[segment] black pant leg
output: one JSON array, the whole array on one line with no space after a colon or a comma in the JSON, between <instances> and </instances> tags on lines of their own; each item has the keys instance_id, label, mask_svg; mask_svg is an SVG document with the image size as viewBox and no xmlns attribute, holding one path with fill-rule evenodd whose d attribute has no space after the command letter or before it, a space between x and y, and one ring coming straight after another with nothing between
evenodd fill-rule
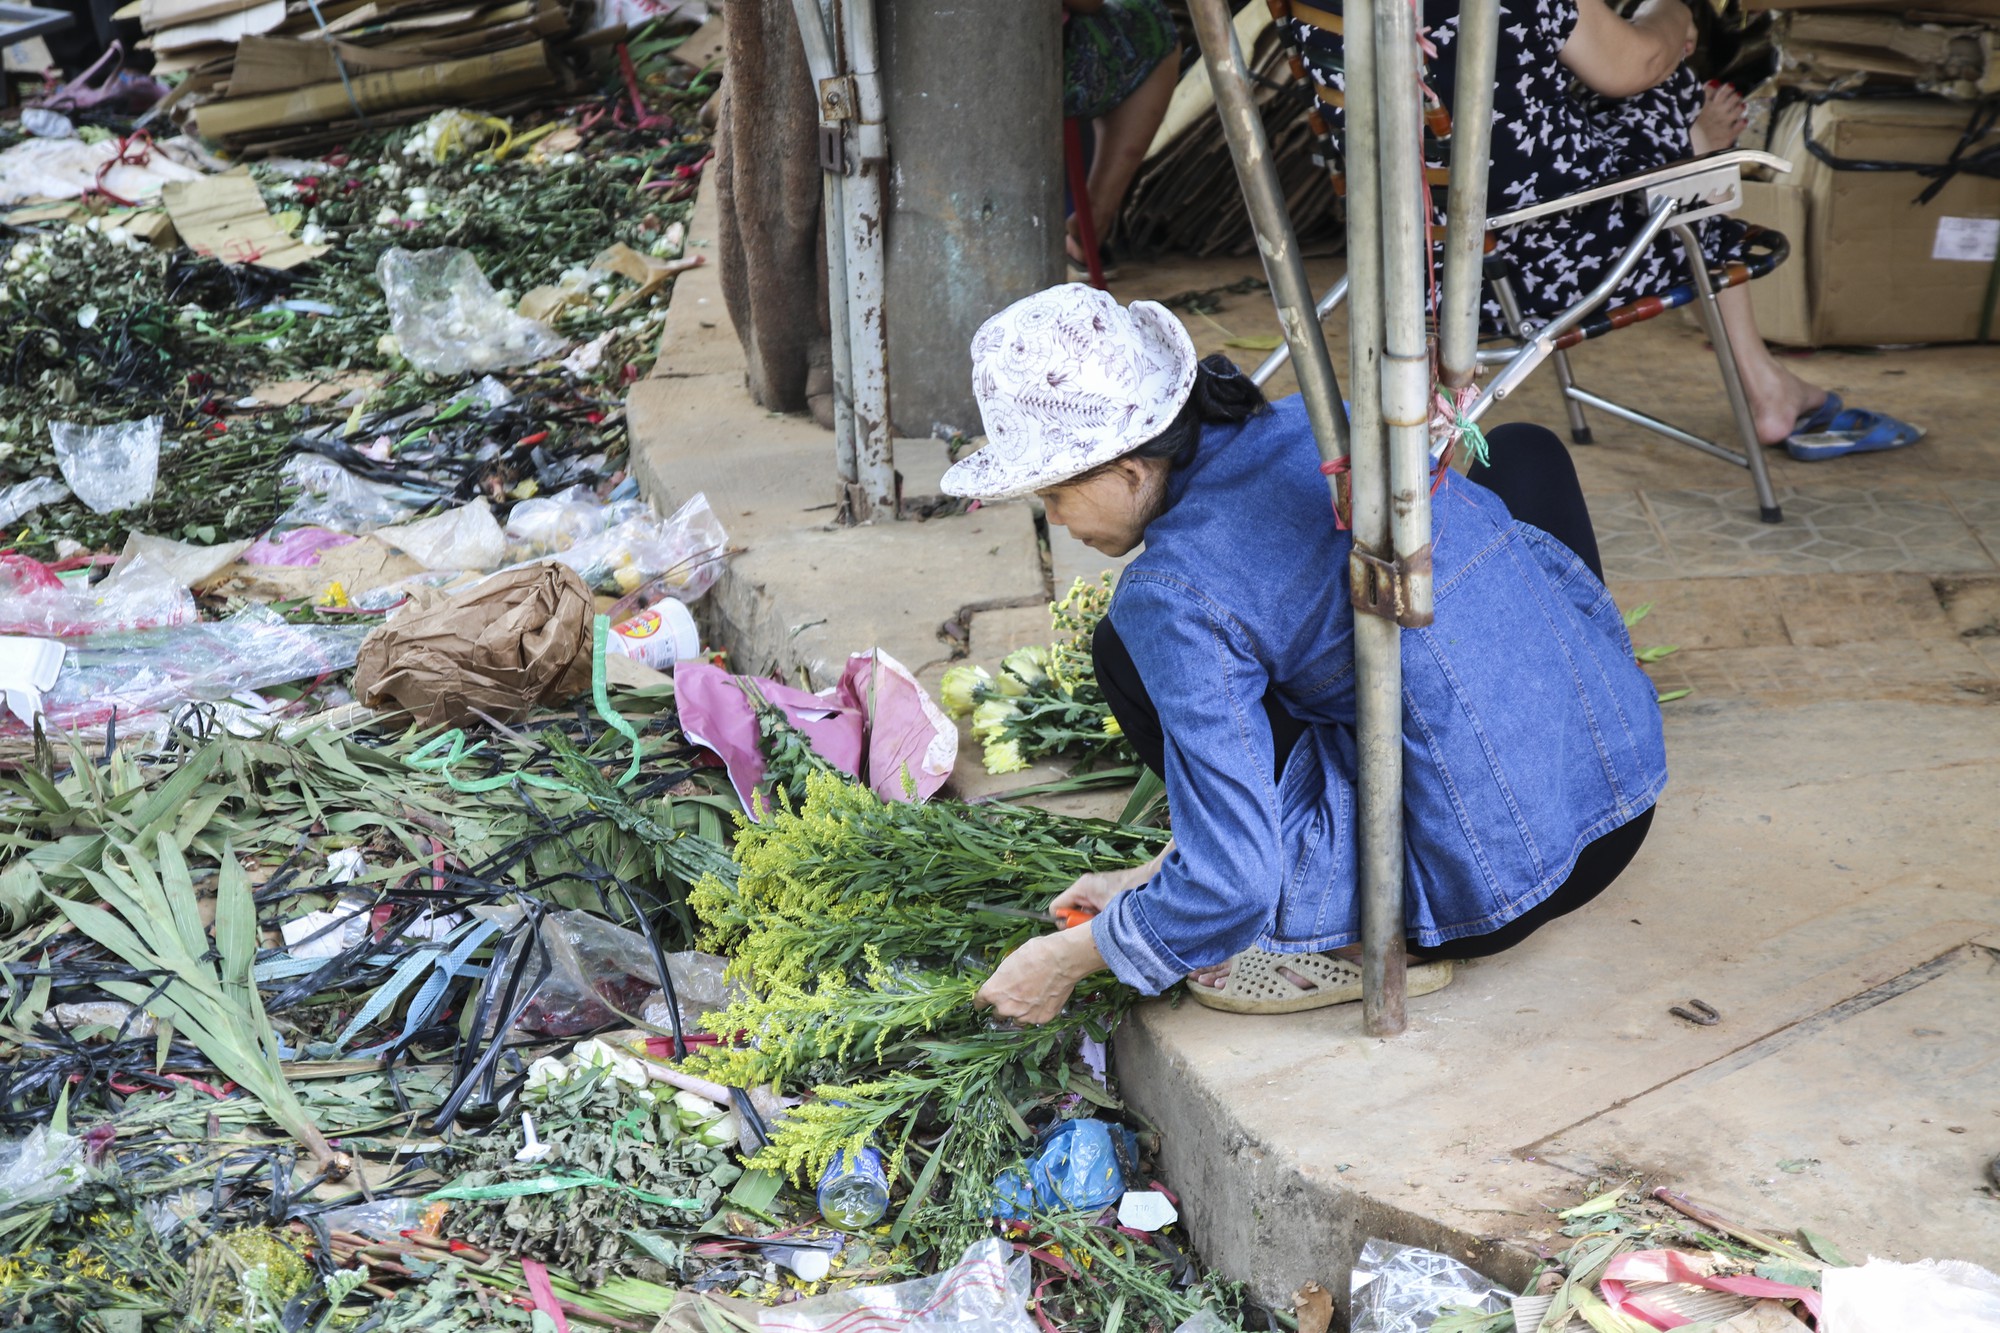
<instances>
[{"instance_id":1,"label":"black pant leg","mask_svg":"<svg viewBox=\"0 0 2000 1333\"><path fill-rule=\"evenodd\" d=\"M1548 428L1526 423L1508 423L1488 432L1489 463L1473 463L1466 476L1500 496L1513 518L1548 533L1575 552L1601 581L1603 569L1586 504L1566 445Z\"/></svg>"},{"instance_id":2,"label":"black pant leg","mask_svg":"<svg viewBox=\"0 0 2000 1333\"><path fill-rule=\"evenodd\" d=\"M1093 632L1092 653L1096 679L1126 739L1143 764L1158 774L1164 774L1164 734L1158 712L1124 643L1107 616L1101 619Z\"/></svg>"},{"instance_id":3,"label":"black pant leg","mask_svg":"<svg viewBox=\"0 0 2000 1333\"><path fill-rule=\"evenodd\" d=\"M1591 902L1624 871L1644 843L1655 812L1650 808L1631 821L1591 842L1580 852L1569 877L1541 903L1494 932L1453 940L1432 948L1410 947L1412 955L1421 959L1469 959L1489 956L1518 944L1546 924Z\"/></svg>"}]
</instances>

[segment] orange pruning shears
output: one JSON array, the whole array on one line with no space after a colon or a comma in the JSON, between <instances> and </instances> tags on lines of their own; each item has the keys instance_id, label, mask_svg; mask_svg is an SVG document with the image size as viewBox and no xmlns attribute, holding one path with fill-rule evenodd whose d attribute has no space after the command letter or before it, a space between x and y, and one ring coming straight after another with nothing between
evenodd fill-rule
<instances>
[{"instance_id":1,"label":"orange pruning shears","mask_svg":"<svg viewBox=\"0 0 2000 1333\"><path fill-rule=\"evenodd\" d=\"M978 902L968 904L970 910L982 913L1057 924L1066 929L1089 921L1097 915L1096 909L1088 907L1071 907L1050 911L1037 911Z\"/></svg>"}]
</instances>

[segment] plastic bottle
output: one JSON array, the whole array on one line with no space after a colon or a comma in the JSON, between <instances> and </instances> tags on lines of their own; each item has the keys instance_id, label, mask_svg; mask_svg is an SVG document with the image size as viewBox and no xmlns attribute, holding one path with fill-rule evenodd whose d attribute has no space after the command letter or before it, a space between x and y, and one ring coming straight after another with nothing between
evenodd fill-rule
<instances>
[{"instance_id":1,"label":"plastic bottle","mask_svg":"<svg viewBox=\"0 0 2000 1333\"><path fill-rule=\"evenodd\" d=\"M846 1230L859 1230L879 1222L887 1211L890 1193L882 1156L873 1147L865 1147L854 1153L837 1153L824 1172L818 1187L817 1198L821 1216L828 1224Z\"/></svg>"},{"instance_id":2,"label":"plastic bottle","mask_svg":"<svg viewBox=\"0 0 2000 1333\"><path fill-rule=\"evenodd\" d=\"M657 670L669 670L675 662L699 656L701 637L690 612L681 602L670 597L611 627L607 647Z\"/></svg>"}]
</instances>

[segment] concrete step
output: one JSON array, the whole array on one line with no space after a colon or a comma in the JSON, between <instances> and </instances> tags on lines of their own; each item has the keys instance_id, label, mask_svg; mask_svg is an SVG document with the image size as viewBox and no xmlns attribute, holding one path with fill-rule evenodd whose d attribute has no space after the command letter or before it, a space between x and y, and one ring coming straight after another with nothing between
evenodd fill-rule
<instances>
[{"instance_id":1,"label":"concrete step","mask_svg":"<svg viewBox=\"0 0 2000 1333\"><path fill-rule=\"evenodd\" d=\"M1157 1002L1143 1007L1116 1041L1121 1088L1163 1132L1165 1168L1209 1260L1280 1305L1308 1278L1344 1294L1347 1269L1370 1234L1445 1250L1505 1282L1523 1282L1560 1227L1550 1212L1577 1202L1594 1181L1640 1173L1762 1227L1812 1226L1857 1255L1979 1257L2000 1252L2000 1205L1985 1187L1984 1164L2000 1146L2000 1069L1987 1036L2000 992L1993 952L2000 920L1987 832L2000 759L2000 710L1974 702L1836 701L1774 706L1756 700L1667 713L1673 778L1646 846L1631 869L1598 900L1503 955L1466 966L1447 990L1411 1001L1411 1031L1390 1041L1362 1036L1357 1005L1280 1018L1243 1017ZM1722 1012L1715 1027L1696 1027L1668 1013L1696 997Z\"/></svg>"}]
</instances>

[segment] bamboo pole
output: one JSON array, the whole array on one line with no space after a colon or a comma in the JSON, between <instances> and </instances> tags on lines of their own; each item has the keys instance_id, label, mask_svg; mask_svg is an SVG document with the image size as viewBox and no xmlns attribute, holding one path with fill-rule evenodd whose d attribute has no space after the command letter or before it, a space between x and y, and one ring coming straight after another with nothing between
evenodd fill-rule
<instances>
[{"instance_id":1,"label":"bamboo pole","mask_svg":"<svg viewBox=\"0 0 2000 1333\"><path fill-rule=\"evenodd\" d=\"M1348 425L1339 389L1269 147L1224 0L1191 0L1190 12L1244 195L1283 332L1291 350L1301 393L1323 462L1335 463L1348 454ZM1338 504L1338 476L1328 474Z\"/></svg>"}]
</instances>

